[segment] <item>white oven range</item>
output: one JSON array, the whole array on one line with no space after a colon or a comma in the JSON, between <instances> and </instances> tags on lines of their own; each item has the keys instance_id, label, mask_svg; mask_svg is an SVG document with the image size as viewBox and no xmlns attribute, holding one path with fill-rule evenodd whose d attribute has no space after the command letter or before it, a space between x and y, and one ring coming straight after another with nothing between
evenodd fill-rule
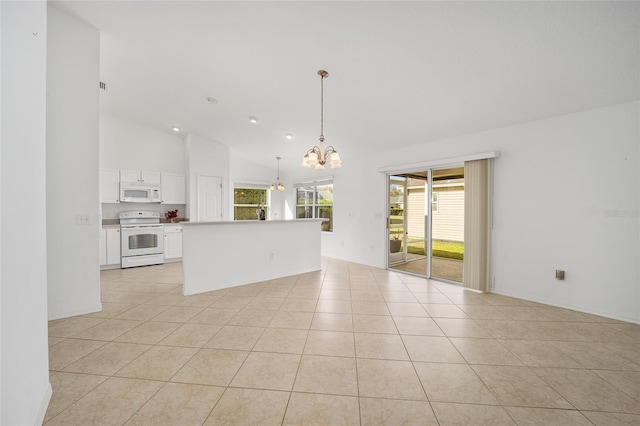
<instances>
[{"instance_id":1,"label":"white oven range","mask_svg":"<svg viewBox=\"0 0 640 426\"><path fill-rule=\"evenodd\" d=\"M127 268L141 266L160 264L164 263L164 228L160 221L160 213L148 211L127 211L119 214L121 230L121 268Z\"/></svg>"}]
</instances>

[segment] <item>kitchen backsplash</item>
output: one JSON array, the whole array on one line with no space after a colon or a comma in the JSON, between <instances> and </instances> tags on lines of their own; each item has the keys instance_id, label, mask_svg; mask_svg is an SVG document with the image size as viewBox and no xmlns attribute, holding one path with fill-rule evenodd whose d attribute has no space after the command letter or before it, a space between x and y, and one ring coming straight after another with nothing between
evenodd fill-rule
<instances>
[{"instance_id":1,"label":"kitchen backsplash","mask_svg":"<svg viewBox=\"0 0 640 426\"><path fill-rule=\"evenodd\" d=\"M186 210L186 206L184 205L158 204L154 203L115 203L113 204L101 204L102 214L102 220L119 219L119 213L126 211L148 211L159 212L162 220L166 211L178 209L178 218L185 218Z\"/></svg>"}]
</instances>

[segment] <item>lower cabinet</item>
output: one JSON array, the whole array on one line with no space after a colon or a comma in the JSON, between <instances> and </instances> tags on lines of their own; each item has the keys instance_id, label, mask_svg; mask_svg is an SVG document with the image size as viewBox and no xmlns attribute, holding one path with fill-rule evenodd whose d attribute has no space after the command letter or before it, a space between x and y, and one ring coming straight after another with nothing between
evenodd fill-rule
<instances>
[{"instance_id":1,"label":"lower cabinet","mask_svg":"<svg viewBox=\"0 0 640 426\"><path fill-rule=\"evenodd\" d=\"M121 241L120 228L108 228L106 233L107 247L106 256L108 265L117 264L121 264Z\"/></svg>"},{"instance_id":2,"label":"lower cabinet","mask_svg":"<svg viewBox=\"0 0 640 426\"><path fill-rule=\"evenodd\" d=\"M115 265L119 265L121 262L121 250L120 227L104 227L101 229L100 240L100 266Z\"/></svg>"},{"instance_id":3,"label":"lower cabinet","mask_svg":"<svg viewBox=\"0 0 640 426\"><path fill-rule=\"evenodd\" d=\"M182 226L178 225L165 225L164 232L164 256L165 260L178 259L182 258Z\"/></svg>"}]
</instances>

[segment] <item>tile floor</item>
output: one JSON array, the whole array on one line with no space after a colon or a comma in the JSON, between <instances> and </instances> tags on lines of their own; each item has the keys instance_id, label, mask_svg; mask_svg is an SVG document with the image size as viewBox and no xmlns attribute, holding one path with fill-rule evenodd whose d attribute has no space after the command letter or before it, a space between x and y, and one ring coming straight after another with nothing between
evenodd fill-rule
<instances>
[{"instance_id":1,"label":"tile floor","mask_svg":"<svg viewBox=\"0 0 640 426\"><path fill-rule=\"evenodd\" d=\"M181 263L101 272L103 312L53 321L49 325L51 383L54 391L45 421L46 425L122 425L307 424L332 425L350 424L489 425L640 425L640 326L492 294L465 292L461 287L332 259L323 259L323 271L186 297L181 295Z\"/></svg>"}]
</instances>

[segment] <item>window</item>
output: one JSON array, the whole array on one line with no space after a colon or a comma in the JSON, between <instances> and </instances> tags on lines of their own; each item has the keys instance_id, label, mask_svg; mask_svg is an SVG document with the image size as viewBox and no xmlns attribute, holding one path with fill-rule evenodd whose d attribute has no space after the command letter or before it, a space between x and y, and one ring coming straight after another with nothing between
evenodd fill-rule
<instances>
[{"instance_id":1,"label":"window","mask_svg":"<svg viewBox=\"0 0 640 426\"><path fill-rule=\"evenodd\" d=\"M333 180L326 180L296 184L296 218L324 218L329 220L322 223L321 230L327 232L333 232Z\"/></svg>"},{"instance_id":2,"label":"window","mask_svg":"<svg viewBox=\"0 0 640 426\"><path fill-rule=\"evenodd\" d=\"M433 213L437 213L438 212L439 202L439 193L434 191L433 193L432 191L432 211Z\"/></svg>"},{"instance_id":3,"label":"window","mask_svg":"<svg viewBox=\"0 0 640 426\"><path fill-rule=\"evenodd\" d=\"M265 217L268 217L269 211L269 192L267 188L261 188L256 185L237 184L234 188L234 220L260 220L260 207L264 210Z\"/></svg>"}]
</instances>

